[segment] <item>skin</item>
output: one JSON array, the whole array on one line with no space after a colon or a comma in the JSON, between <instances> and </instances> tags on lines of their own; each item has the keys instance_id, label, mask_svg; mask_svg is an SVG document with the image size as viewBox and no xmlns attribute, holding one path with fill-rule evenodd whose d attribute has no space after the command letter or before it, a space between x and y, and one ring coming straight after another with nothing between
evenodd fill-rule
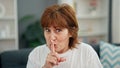
<instances>
[{"instance_id":1,"label":"skin","mask_svg":"<svg viewBox=\"0 0 120 68\"><path fill-rule=\"evenodd\" d=\"M66 59L63 57L59 57L58 54L61 54L69 50L69 45L68 47L69 39L71 36L67 28L60 28L56 26L50 26L52 27L48 27L44 28L44 33L46 41L48 46L51 51L48 55L46 59L46 63L44 64L43 68L51 68L56 65L59 65L60 62L64 62Z\"/></svg>"}]
</instances>

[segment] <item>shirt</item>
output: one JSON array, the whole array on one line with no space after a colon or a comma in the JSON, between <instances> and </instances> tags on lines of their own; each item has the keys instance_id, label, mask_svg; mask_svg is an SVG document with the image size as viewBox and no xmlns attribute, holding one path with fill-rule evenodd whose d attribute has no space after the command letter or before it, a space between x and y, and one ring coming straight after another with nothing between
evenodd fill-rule
<instances>
[{"instance_id":1,"label":"shirt","mask_svg":"<svg viewBox=\"0 0 120 68\"><path fill-rule=\"evenodd\" d=\"M66 61L58 63L60 64L53 67L54 68L103 68L101 63L99 59L97 54L91 46L87 44L82 42L83 43L77 44L77 47L72 49L69 49L69 50L62 54L57 54L61 57L67 58L66 59ZM47 56L50 51L46 44L44 44L44 45L36 47L29 55L27 64L27 68L43 68L41 67L45 64L46 58Z\"/></svg>"}]
</instances>

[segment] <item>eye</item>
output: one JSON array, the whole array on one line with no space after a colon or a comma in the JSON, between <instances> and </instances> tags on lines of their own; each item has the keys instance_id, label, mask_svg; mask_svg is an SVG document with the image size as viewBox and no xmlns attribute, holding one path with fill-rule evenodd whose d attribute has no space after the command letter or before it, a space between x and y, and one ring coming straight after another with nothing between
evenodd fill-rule
<instances>
[{"instance_id":1,"label":"eye","mask_svg":"<svg viewBox=\"0 0 120 68\"><path fill-rule=\"evenodd\" d=\"M49 32L50 32L50 29L46 28L45 27L44 31Z\"/></svg>"},{"instance_id":2,"label":"eye","mask_svg":"<svg viewBox=\"0 0 120 68\"><path fill-rule=\"evenodd\" d=\"M59 29L56 29L56 32L61 32L63 30Z\"/></svg>"}]
</instances>

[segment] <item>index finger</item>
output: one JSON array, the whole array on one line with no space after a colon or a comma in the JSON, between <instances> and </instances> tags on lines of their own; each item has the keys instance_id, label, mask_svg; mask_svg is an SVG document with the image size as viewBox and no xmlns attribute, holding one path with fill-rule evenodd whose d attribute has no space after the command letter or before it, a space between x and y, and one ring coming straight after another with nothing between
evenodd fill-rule
<instances>
[{"instance_id":1,"label":"index finger","mask_svg":"<svg viewBox=\"0 0 120 68\"><path fill-rule=\"evenodd\" d=\"M51 45L51 51L54 52L55 52L55 47L53 41L51 39L52 44Z\"/></svg>"}]
</instances>

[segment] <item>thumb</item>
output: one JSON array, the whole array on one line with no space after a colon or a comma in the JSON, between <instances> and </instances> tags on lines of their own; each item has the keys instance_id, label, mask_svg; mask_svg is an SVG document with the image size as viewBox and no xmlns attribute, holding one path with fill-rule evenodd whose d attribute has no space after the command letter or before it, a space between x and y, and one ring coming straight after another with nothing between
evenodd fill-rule
<instances>
[{"instance_id":1,"label":"thumb","mask_svg":"<svg viewBox=\"0 0 120 68\"><path fill-rule=\"evenodd\" d=\"M62 57L60 57L59 62L63 62L66 61L66 58Z\"/></svg>"}]
</instances>

